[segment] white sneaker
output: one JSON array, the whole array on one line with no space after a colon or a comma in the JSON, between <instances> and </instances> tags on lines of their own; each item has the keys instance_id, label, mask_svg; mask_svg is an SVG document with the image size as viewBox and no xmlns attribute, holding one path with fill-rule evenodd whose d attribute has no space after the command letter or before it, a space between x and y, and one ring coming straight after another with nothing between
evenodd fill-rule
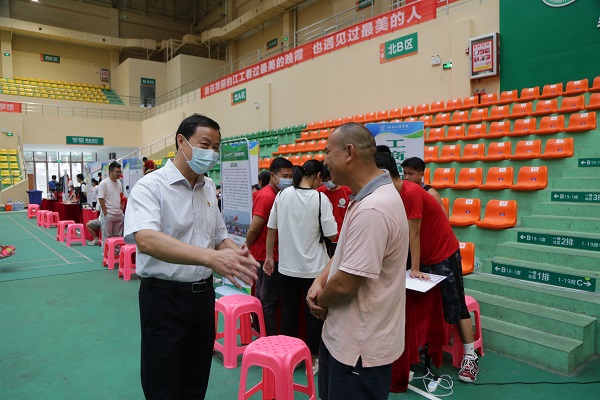
<instances>
[{"instance_id":1,"label":"white sneaker","mask_svg":"<svg viewBox=\"0 0 600 400\"><path fill-rule=\"evenodd\" d=\"M215 277L213 275L213 284L218 284L222 282L222 279L221 278Z\"/></svg>"},{"instance_id":2,"label":"white sneaker","mask_svg":"<svg viewBox=\"0 0 600 400\"><path fill-rule=\"evenodd\" d=\"M88 241L88 245L92 246L96 246L99 245L99 242L98 238L95 238L95 239L89 242Z\"/></svg>"},{"instance_id":3,"label":"white sneaker","mask_svg":"<svg viewBox=\"0 0 600 400\"><path fill-rule=\"evenodd\" d=\"M319 360L317 359L315 359L312 366L313 368L313 374L315 377L318 373L319 369ZM305 375L307 375L307 372L305 368ZM300 365L302 365L301 363Z\"/></svg>"}]
</instances>

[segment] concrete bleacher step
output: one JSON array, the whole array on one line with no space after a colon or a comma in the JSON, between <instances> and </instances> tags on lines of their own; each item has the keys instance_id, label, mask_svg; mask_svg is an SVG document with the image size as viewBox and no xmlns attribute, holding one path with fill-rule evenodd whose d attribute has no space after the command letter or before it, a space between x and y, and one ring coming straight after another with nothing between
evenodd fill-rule
<instances>
[{"instance_id":1,"label":"concrete bleacher step","mask_svg":"<svg viewBox=\"0 0 600 400\"><path fill-rule=\"evenodd\" d=\"M482 315L482 332L485 347L502 354L508 355L526 362L541 366L563 374L570 374L594 355L587 352L583 341L556 335Z\"/></svg>"},{"instance_id":2,"label":"concrete bleacher step","mask_svg":"<svg viewBox=\"0 0 600 400\"><path fill-rule=\"evenodd\" d=\"M564 213L563 216L551 215L551 219L548 215L539 215L535 214L521 218L521 227L524 229L530 228L543 229L547 229L559 231L565 231L565 234L570 234L570 232L575 232L600 234L600 218L593 218L588 216L582 217L574 216L568 213ZM596 206L596 216L600 216L600 207Z\"/></svg>"},{"instance_id":3,"label":"concrete bleacher step","mask_svg":"<svg viewBox=\"0 0 600 400\"><path fill-rule=\"evenodd\" d=\"M580 218L590 217L595 218L600 217L600 205L591 203L552 202L542 202L540 203L534 203L532 209L533 214L538 215L545 215L553 218L558 215L565 216L570 216Z\"/></svg>"},{"instance_id":4,"label":"concrete bleacher step","mask_svg":"<svg viewBox=\"0 0 600 400\"><path fill-rule=\"evenodd\" d=\"M600 177L571 177L567 178L563 177L564 178L557 178L553 180L552 188L553 190L564 189L593 189L597 190L600 186Z\"/></svg>"},{"instance_id":5,"label":"concrete bleacher step","mask_svg":"<svg viewBox=\"0 0 600 400\"><path fill-rule=\"evenodd\" d=\"M590 167L588 168L574 168L564 169L562 172L562 178L583 177L596 177L600 176L600 168Z\"/></svg>"}]
</instances>

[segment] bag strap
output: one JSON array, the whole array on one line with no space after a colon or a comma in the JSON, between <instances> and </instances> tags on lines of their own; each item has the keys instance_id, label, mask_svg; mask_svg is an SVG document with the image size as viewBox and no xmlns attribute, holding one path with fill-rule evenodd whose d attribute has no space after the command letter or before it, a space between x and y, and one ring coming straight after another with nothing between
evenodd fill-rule
<instances>
[{"instance_id":1,"label":"bag strap","mask_svg":"<svg viewBox=\"0 0 600 400\"><path fill-rule=\"evenodd\" d=\"M323 243L324 241L324 235L321 222L321 192L318 192L319 198L318 218L320 233L320 238L319 243Z\"/></svg>"}]
</instances>

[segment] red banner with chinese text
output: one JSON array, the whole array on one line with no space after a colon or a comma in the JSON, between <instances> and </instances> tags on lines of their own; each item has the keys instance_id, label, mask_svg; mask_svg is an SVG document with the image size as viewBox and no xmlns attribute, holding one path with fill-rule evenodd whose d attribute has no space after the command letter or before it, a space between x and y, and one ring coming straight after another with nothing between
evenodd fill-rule
<instances>
[{"instance_id":1,"label":"red banner with chinese text","mask_svg":"<svg viewBox=\"0 0 600 400\"><path fill-rule=\"evenodd\" d=\"M22 113L22 104L17 102L10 102L0 101L0 112L18 113Z\"/></svg>"},{"instance_id":2,"label":"red banner with chinese text","mask_svg":"<svg viewBox=\"0 0 600 400\"><path fill-rule=\"evenodd\" d=\"M201 88L201 97L203 98L244 83L270 74L325 54L389 33L431 20L436 18L436 9L441 5L445 4L446 0L429 0L416 0L411 3L399 8L343 30L268 59L246 68L206 85Z\"/></svg>"}]
</instances>

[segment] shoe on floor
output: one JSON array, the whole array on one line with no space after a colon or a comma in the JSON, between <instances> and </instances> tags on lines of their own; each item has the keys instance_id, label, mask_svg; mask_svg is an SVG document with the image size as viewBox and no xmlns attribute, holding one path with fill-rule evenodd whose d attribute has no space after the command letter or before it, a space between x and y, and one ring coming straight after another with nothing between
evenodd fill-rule
<instances>
[{"instance_id":1,"label":"shoe on floor","mask_svg":"<svg viewBox=\"0 0 600 400\"><path fill-rule=\"evenodd\" d=\"M213 275L213 284L218 284L222 282L222 279L221 278L215 277Z\"/></svg>"},{"instance_id":2,"label":"shoe on floor","mask_svg":"<svg viewBox=\"0 0 600 400\"><path fill-rule=\"evenodd\" d=\"M313 367L313 374L315 377L318 373L319 369L319 360L317 359L316 358L313 362L312 369ZM305 369L305 375L307 375L307 371ZM301 365L303 364L298 364Z\"/></svg>"},{"instance_id":3,"label":"shoe on floor","mask_svg":"<svg viewBox=\"0 0 600 400\"><path fill-rule=\"evenodd\" d=\"M463 382L472 383L477 379L478 371L479 369L478 364L478 360L477 355L465 354L461 364L461 368L458 375L459 380Z\"/></svg>"},{"instance_id":4,"label":"shoe on floor","mask_svg":"<svg viewBox=\"0 0 600 400\"><path fill-rule=\"evenodd\" d=\"M99 241L97 238L93 240L88 242L88 245L92 246L96 246L99 245Z\"/></svg>"}]
</instances>

